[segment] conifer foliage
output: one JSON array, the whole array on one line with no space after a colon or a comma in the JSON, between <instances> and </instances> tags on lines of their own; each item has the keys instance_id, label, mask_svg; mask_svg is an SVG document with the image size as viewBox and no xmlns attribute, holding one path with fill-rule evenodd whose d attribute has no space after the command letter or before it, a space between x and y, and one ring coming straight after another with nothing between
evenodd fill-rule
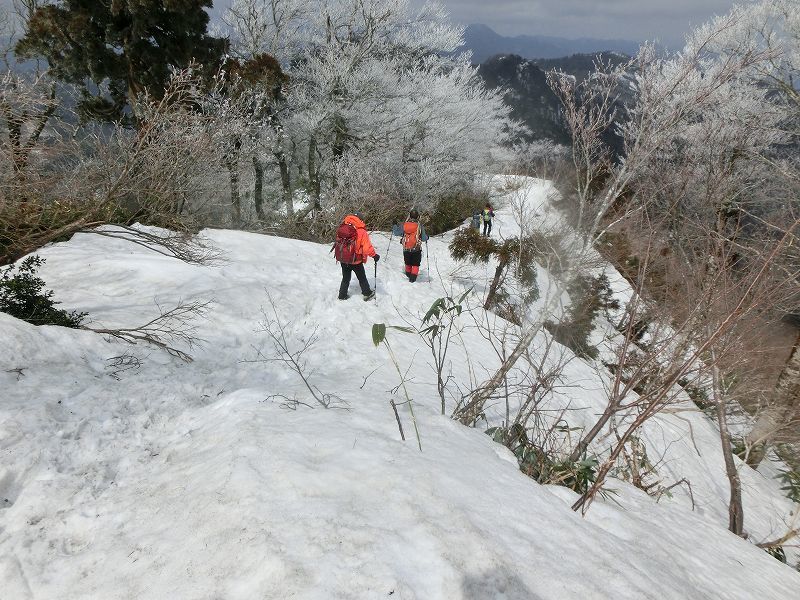
<instances>
[{"instance_id":1,"label":"conifer foliage","mask_svg":"<svg viewBox=\"0 0 800 600\"><path fill-rule=\"evenodd\" d=\"M78 85L82 90L81 112L84 117L106 121L116 121L129 116L125 108L145 91L158 98L163 93L173 69L184 68L194 62L214 71L225 49L225 41L206 34L209 17L204 9L212 7L212 0L61 0L55 3L39 7L31 16L27 33L17 46L17 53L24 57L46 57L54 77Z\"/></svg>"},{"instance_id":2,"label":"conifer foliage","mask_svg":"<svg viewBox=\"0 0 800 600\"><path fill-rule=\"evenodd\" d=\"M484 305L485 310L499 304L505 304L505 308L514 309L507 305L507 298L503 288L509 274L513 274L518 282L523 288L523 302L531 302L539 298L539 293L535 260L538 254L537 246L533 239L513 237L499 241L489 237L482 236L473 228L463 228L458 230L449 247L453 259L474 263L488 263L491 258L497 261L494 275Z\"/></svg>"},{"instance_id":3,"label":"conifer foliage","mask_svg":"<svg viewBox=\"0 0 800 600\"><path fill-rule=\"evenodd\" d=\"M36 271L46 260L36 255L27 258L21 262L13 275L13 267L6 268L0 275L0 312L4 312L35 325L57 325L74 328L79 328L86 313L81 313L74 311L67 311L54 307L58 303L52 299L53 291L44 289L45 281L36 275Z\"/></svg>"}]
</instances>

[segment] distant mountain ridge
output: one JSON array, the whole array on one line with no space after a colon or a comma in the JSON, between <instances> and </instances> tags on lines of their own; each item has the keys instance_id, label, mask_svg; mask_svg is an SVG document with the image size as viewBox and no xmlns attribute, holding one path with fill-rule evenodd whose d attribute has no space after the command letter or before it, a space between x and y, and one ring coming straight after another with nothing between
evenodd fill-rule
<instances>
[{"instance_id":1,"label":"distant mountain ridge","mask_svg":"<svg viewBox=\"0 0 800 600\"><path fill-rule=\"evenodd\" d=\"M481 63L498 54L513 54L530 59L558 58L575 54L590 54L602 52L618 52L633 56L638 50L640 42L629 40L608 40L587 38L573 39L535 35L524 35L509 37L502 36L484 24L471 24L465 28L465 44L462 49L472 50L474 63Z\"/></svg>"},{"instance_id":2,"label":"distant mountain ridge","mask_svg":"<svg viewBox=\"0 0 800 600\"><path fill-rule=\"evenodd\" d=\"M512 117L526 125L528 133L525 137L530 140L547 139L567 145L572 141L561 116L561 103L547 84L546 71L553 69L565 72L581 80L589 76L594 70L594 60L599 57L602 62L616 64L624 60L618 53L599 53L593 54L577 54L556 59L529 60L513 54L496 55L478 65L478 72L487 88L492 89L500 88L504 90L504 101L512 110ZM618 140L609 134L608 142L617 153L622 150Z\"/></svg>"}]
</instances>

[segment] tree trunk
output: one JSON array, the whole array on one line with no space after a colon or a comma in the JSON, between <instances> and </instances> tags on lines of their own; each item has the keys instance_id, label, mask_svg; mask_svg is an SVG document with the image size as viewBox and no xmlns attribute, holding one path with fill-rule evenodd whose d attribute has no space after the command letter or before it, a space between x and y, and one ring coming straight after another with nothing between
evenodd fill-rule
<instances>
[{"instance_id":1,"label":"tree trunk","mask_svg":"<svg viewBox=\"0 0 800 600\"><path fill-rule=\"evenodd\" d=\"M23 169L22 140L22 128L24 124L22 120L12 116L11 118L7 118L6 123L10 145L12 163L15 174L19 174Z\"/></svg>"},{"instance_id":2,"label":"tree trunk","mask_svg":"<svg viewBox=\"0 0 800 600\"><path fill-rule=\"evenodd\" d=\"M47 123L57 108L55 86L53 85L44 107L40 112L31 114L27 110L17 111L6 100L0 99L0 109L7 131L12 166L15 176L21 178L29 160L31 153L38 143L41 135ZM27 139L23 136L27 133Z\"/></svg>"},{"instance_id":3,"label":"tree trunk","mask_svg":"<svg viewBox=\"0 0 800 600\"><path fill-rule=\"evenodd\" d=\"M238 227L241 222L241 205L239 185L239 174L237 165L229 165L230 191L231 207L232 211L231 215L233 227Z\"/></svg>"},{"instance_id":4,"label":"tree trunk","mask_svg":"<svg viewBox=\"0 0 800 600\"><path fill-rule=\"evenodd\" d=\"M614 372L614 382L609 394L609 400L603 412L589 431L584 434L570 454L569 461L575 463L587 452L589 445L606 426L619 410L622 402L630 390L634 388L632 379L642 380L641 368L637 370L626 383L623 378L623 373L625 366L628 362L629 350L636 347L637 335L637 321L636 317L638 308L643 299L639 291L634 291L634 294L628 302L623 320L626 321L624 325L620 325L619 330L624 333L625 342L619 351L617 357L618 363ZM641 268L646 269L648 261L643 264ZM639 286L635 285L633 290L638 290Z\"/></svg>"},{"instance_id":5,"label":"tree trunk","mask_svg":"<svg viewBox=\"0 0 800 600\"><path fill-rule=\"evenodd\" d=\"M737 535L741 536L743 531L743 522L744 518L740 477L735 462L732 448L731 437L727 422L726 408L721 385L721 378L718 367L715 363L712 367L712 384L722 450L726 472L730 488L729 513L729 530ZM712 362L716 361L715 353L712 347Z\"/></svg>"},{"instance_id":6,"label":"tree trunk","mask_svg":"<svg viewBox=\"0 0 800 600\"><path fill-rule=\"evenodd\" d=\"M264 165L258 160L257 156L253 156L254 180L254 204L257 217L260 221L264 219L263 202L263 191Z\"/></svg>"},{"instance_id":7,"label":"tree trunk","mask_svg":"<svg viewBox=\"0 0 800 600\"><path fill-rule=\"evenodd\" d=\"M281 150L280 152L273 153L278 163L283 191L283 199L286 210L286 215L290 220L294 214L290 172L285 153Z\"/></svg>"},{"instance_id":8,"label":"tree trunk","mask_svg":"<svg viewBox=\"0 0 800 600\"><path fill-rule=\"evenodd\" d=\"M508 258L501 258L496 268L493 280L492 280L488 294L483 307L485 310L489 310L493 304L497 292L503 277L503 274L508 264Z\"/></svg>"},{"instance_id":9,"label":"tree trunk","mask_svg":"<svg viewBox=\"0 0 800 600\"><path fill-rule=\"evenodd\" d=\"M617 412L619 409L620 399L615 395L606 406L604 411L589 431L581 438L572 451L568 460L572 463L577 462L586 453L589 445Z\"/></svg>"},{"instance_id":10,"label":"tree trunk","mask_svg":"<svg viewBox=\"0 0 800 600\"><path fill-rule=\"evenodd\" d=\"M241 223L241 208L239 163L238 159L241 146L241 140L236 139L233 144L233 150L229 155L225 157L225 163L229 172L230 190L230 198L232 213L232 227L238 227Z\"/></svg>"},{"instance_id":11,"label":"tree trunk","mask_svg":"<svg viewBox=\"0 0 800 600\"><path fill-rule=\"evenodd\" d=\"M314 210L320 208L320 198L321 188L319 168L317 161L317 146L315 137L312 136L309 141L308 158L308 169L309 191L312 197Z\"/></svg>"},{"instance_id":12,"label":"tree trunk","mask_svg":"<svg viewBox=\"0 0 800 600\"><path fill-rule=\"evenodd\" d=\"M788 424L800 418L800 331L790 355L779 377L774 390L771 406L766 409L759 415L753 428L748 435L748 445L751 449L747 459L747 464L753 468L757 468L775 441L778 434L782 429L786 429Z\"/></svg>"}]
</instances>

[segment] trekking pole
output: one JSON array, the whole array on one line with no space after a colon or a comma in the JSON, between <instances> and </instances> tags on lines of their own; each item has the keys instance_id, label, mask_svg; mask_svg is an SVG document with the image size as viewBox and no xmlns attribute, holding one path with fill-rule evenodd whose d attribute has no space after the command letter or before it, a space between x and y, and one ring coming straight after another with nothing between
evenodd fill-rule
<instances>
[{"instance_id":1,"label":"trekking pole","mask_svg":"<svg viewBox=\"0 0 800 600\"><path fill-rule=\"evenodd\" d=\"M427 269L429 280L430 284L432 280L430 272L430 266L429 255L428 242L426 239L425 243L426 249L426 253Z\"/></svg>"},{"instance_id":2,"label":"trekking pole","mask_svg":"<svg viewBox=\"0 0 800 600\"><path fill-rule=\"evenodd\" d=\"M377 262L373 261L374 263L374 289L377 294Z\"/></svg>"},{"instance_id":3,"label":"trekking pole","mask_svg":"<svg viewBox=\"0 0 800 600\"><path fill-rule=\"evenodd\" d=\"M393 236L393 229L391 233L390 232L390 237L389 242L387 246L386 256L388 256L389 250Z\"/></svg>"}]
</instances>

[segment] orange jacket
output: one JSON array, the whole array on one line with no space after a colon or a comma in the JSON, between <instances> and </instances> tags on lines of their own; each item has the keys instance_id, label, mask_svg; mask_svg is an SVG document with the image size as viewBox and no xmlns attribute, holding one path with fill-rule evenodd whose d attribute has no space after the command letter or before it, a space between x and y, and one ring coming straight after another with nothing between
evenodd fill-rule
<instances>
[{"instance_id":1,"label":"orange jacket","mask_svg":"<svg viewBox=\"0 0 800 600\"><path fill-rule=\"evenodd\" d=\"M376 253L365 227L365 223L360 219L354 215L348 215L343 222L353 225L356 229L357 238L356 241L356 252L358 256L358 264L366 263L368 257L374 257Z\"/></svg>"}]
</instances>

